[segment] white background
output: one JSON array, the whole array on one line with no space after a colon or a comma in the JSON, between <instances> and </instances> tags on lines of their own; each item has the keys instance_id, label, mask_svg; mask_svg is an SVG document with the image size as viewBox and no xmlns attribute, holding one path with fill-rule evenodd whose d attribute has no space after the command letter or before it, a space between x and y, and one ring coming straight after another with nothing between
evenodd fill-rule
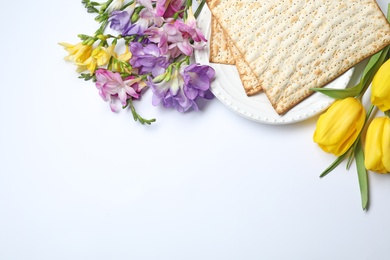
<instances>
[{"instance_id":1,"label":"white background","mask_svg":"<svg viewBox=\"0 0 390 260\"><path fill-rule=\"evenodd\" d=\"M237 115L215 98L204 105L202 111L183 114L151 105L151 92L147 92L136 105L139 113L148 118L155 117L158 121L151 126L144 126L134 122L130 112L126 110L116 114L111 112L108 105L99 96L94 84L77 78L74 65L63 60L66 54L58 42L77 43L79 33L92 34L98 25L78 0L54 1L44 0L28 1L2 2L0 55L1 59L0 146L0 260L125 259L130 260L235 259L390 259L390 202L390 176L370 173L370 207L368 212L362 212L355 165L348 172L343 164L323 179L318 176L336 158L319 149L312 139L317 117L293 125L275 126L256 123ZM355 70L352 81L358 80L364 61ZM378 1L381 8L386 11L388 1Z\"/></svg>"}]
</instances>

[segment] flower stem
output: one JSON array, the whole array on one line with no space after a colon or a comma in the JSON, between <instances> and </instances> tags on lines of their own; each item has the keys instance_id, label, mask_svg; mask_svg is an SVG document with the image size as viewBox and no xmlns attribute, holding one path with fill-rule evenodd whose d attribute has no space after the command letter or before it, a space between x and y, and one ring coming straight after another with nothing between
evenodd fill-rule
<instances>
[{"instance_id":1,"label":"flower stem","mask_svg":"<svg viewBox=\"0 0 390 260\"><path fill-rule=\"evenodd\" d=\"M199 18L198 17L200 14L206 2L205 0L202 0L199 5L197 9L194 14L195 18Z\"/></svg>"},{"instance_id":2,"label":"flower stem","mask_svg":"<svg viewBox=\"0 0 390 260\"><path fill-rule=\"evenodd\" d=\"M122 10L122 11L128 7L129 6L133 4L134 2L135 1L130 1L130 2L122 6L120 10Z\"/></svg>"},{"instance_id":3,"label":"flower stem","mask_svg":"<svg viewBox=\"0 0 390 260\"><path fill-rule=\"evenodd\" d=\"M134 106L131 98L130 97L127 101L126 107L130 107L130 109L132 113L133 117L135 121L139 121L141 124L145 124L152 125L150 124L156 121L156 119L154 118L150 119L146 119L142 117L137 113L135 108Z\"/></svg>"}]
</instances>

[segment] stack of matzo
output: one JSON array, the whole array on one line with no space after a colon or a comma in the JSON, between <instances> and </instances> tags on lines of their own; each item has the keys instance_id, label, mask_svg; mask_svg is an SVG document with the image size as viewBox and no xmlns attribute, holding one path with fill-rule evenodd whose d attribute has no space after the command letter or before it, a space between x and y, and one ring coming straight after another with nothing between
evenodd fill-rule
<instances>
[{"instance_id":1,"label":"stack of matzo","mask_svg":"<svg viewBox=\"0 0 390 260\"><path fill-rule=\"evenodd\" d=\"M206 0L212 15L212 30L210 56L210 61L231 64L236 64L246 93L250 95L263 90L278 114L284 114L298 103L312 94L311 88L322 87L339 76L365 58L379 51L390 43L390 26L386 19L374 0L281 0L277 1L245 0Z\"/></svg>"}]
</instances>

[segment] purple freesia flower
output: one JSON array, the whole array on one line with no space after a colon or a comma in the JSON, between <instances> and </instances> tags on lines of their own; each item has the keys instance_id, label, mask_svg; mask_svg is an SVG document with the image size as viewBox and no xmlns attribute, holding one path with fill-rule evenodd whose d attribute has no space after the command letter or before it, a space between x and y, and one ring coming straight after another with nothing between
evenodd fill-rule
<instances>
[{"instance_id":1,"label":"purple freesia flower","mask_svg":"<svg viewBox=\"0 0 390 260\"><path fill-rule=\"evenodd\" d=\"M96 86L99 91L99 94L105 102L109 101L111 110L114 112L118 111L117 100L119 100L122 106L126 106L127 99L132 98L139 99L142 88L139 84L140 80L131 76L123 80L119 73L104 69L99 69L95 71L96 79Z\"/></svg>"},{"instance_id":2,"label":"purple freesia flower","mask_svg":"<svg viewBox=\"0 0 390 260\"><path fill-rule=\"evenodd\" d=\"M114 30L122 32L123 31L129 26L131 17L131 13L130 13L126 11L113 11L110 16L108 20L110 23L110 28Z\"/></svg>"},{"instance_id":3,"label":"purple freesia flower","mask_svg":"<svg viewBox=\"0 0 390 260\"><path fill-rule=\"evenodd\" d=\"M143 35L145 30L148 28L149 24L148 20L140 19L138 19L136 23L131 23L131 16L133 12L123 11L113 11L110 16L108 20L110 23L110 28L117 31L121 32L121 34L125 36L132 35Z\"/></svg>"},{"instance_id":4,"label":"purple freesia flower","mask_svg":"<svg viewBox=\"0 0 390 260\"><path fill-rule=\"evenodd\" d=\"M152 43L144 45L138 42L130 42L130 48L132 55L132 59L131 57L130 63L133 67L139 69L139 74L143 75L148 73L152 73L153 77L162 74L169 65L167 56L161 56L160 50L156 44Z\"/></svg>"},{"instance_id":5,"label":"purple freesia flower","mask_svg":"<svg viewBox=\"0 0 390 260\"><path fill-rule=\"evenodd\" d=\"M189 99L194 100L198 97L201 97L207 99L212 99L213 95L210 90L211 81L215 74L215 72L213 68L209 66L204 66L197 64L192 64L184 68L182 74L184 81L184 87L183 89L185 94Z\"/></svg>"},{"instance_id":6,"label":"purple freesia flower","mask_svg":"<svg viewBox=\"0 0 390 260\"><path fill-rule=\"evenodd\" d=\"M199 110L197 103L199 98L212 99L213 95L210 90L211 81L215 74L214 69L209 66L202 66L198 64L194 64L187 66L182 66L179 72L176 68L172 68L172 74L168 75L169 71L153 80L149 77L148 84L153 93L153 97L152 104L156 106L160 104L167 108L171 108L173 107L180 112L185 112L190 109ZM162 80L158 82L153 82L157 80L155 79Z\"/></svg>"}]
</instances>

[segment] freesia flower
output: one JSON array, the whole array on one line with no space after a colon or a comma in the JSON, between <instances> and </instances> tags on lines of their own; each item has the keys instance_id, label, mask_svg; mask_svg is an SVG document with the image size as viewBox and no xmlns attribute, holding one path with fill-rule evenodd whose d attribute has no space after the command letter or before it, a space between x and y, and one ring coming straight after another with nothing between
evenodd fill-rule
<instances>
[{"instance_id":1,"label":"freesia flower","mask_svg":"<svg viewBox=\"0 0 390 260\"><path fill-rule=\"evenodd\" d=\"M167 57L161 55L160 50L156 44L150 44L144 45L138 42L130 42L130 48L132 55L132 59L131 57L130 63L134 68L138 68L141 75L147 74L151 72L154 77L163 73L169 64L167 58Z\"/></svg>"},{"instance_id":2,"label":"freesia flower","mask_svg":"<svg viewBox=\"0 0 390 260\"><path fill-rule=\"evenodd\" d=\"M146 7L147 9L152 10L153 8L152 2L155 2L155 0L151 1L153 0L138 0L137 2L142 6Z\"/></svg>"},{"instance_id":3,"label":"freesia flower","mask_svg":"<svg viewBox=\"0 0 390 260\"><path fill-rule=\"evenodd\" d=\"M162 17L157 15L153 7L149 8L145 8L141 10L139 14L141 19L148 22L148 24L153 25L157 27L161 27L165 21L166 20Z\"/></svg>"},{"instance_id":4,"label":"freesia flower","mask_svg":"<svg viewBox=\"0 0 390 260\"><path fill-rule=\"evenodd\" d=\"M177 12L183 9L185 1L186 0L157 0L156 3L156 11L157 15L158 15L165 18L172 17Z\"/></svg>"},{"instance_id":5,"label":"freesia flower","mask_svg":"<svg viewBox=\"0 0 390 260\"><path fill-rule=\"evenodd\" d=\"M182 66L179 70L175 67L161 75L157 77L153 80L149 77L148 84L153 92L153 98L152 103L156 106L160 104L167 108L171 108L173 107L180 112L185 112L190 109L199 110L197 103L199 98L210 99L214 97L210 90L211 81L215 74L214 69L209 66L202 66L197 64L188 65Z\"/></svg>"},{"instance_id":6,"label":"freesia flower","mask_svg":"<svg viewBox=\"0 0 390 260\"><path fill-rule=\"evenodd\" d=\"M110 16L108 20L110 23L110 28L114 30L122 32L123 31L128 27L130 22L131 16L132 13L130 13L127 11L113 11Z\"/></svg>"},{"instance_id":7,"label":"freesia flower","mask_svg":"<svg viewBox=\"0 0 390 260\"><path fill-rule=\"evenodd\" d=\"M107 64L112 56L116 56L116 54L114 50L115 49L115 45L114 44L107 47L99 46L93 50L89 58L83 62L77 63L79 72L86 70L89 70L91 74L96 70L96 68Z\"/></svg>"},{"instance_id":8,"label":"freesia flower","mask_svg":"<svg viewBox=\"0 0 390 260\"><path fill-rule=\"evenodd\" d=\"M326 112L319 117L313 139L324 151L339 156L345 153L350 148L357 138L364 125L366 112L360 101L352 97L351 97L340 100L337 100Z\"/></svg>"},{"instance_id":9,"label":"freesia flower","mask_svg":"<svg viewBox=\"0 0 390 260\"><path fill-rule=\"evenodd\" d=\"M172 58L176 58L182 53L188 56L192 56L193 48L189 42L190 38L183 38L182 34L179 30L174 24L174 21L165 23L161 28L155 27L148 28L145 32L151 42L156 43L160 49L162 55L169 54Z\"/></svg>"},{"instance_id":10,"label":"freesia flower","mask_svg":"<svg viewBox=\"0 0 390 260\"><path fill-rule=\"evenodd\" d=\"M66 43L58 43L70 54L63 59L70 61L77 63L82 63L86 61L90 56L92 52L92 46L88 45L81 43L81 42L75 45L74 45Z\"/></svg>"},{"instance_id":11,"label":"freesia flower","mask_svg":"<svg viewBox=\"0 0 390 260\"><path fill-rule=\"evenodd\" d=\"M382 111L385 112L389 110L390 110L390 59L389 59L381 66L375 75L372 82L371 91L371 103L376 106Z\"/></svg>"},{"instance_id":12,"label":"freesia flower","mask_svg":"<svg viewBox=\"0 0 390 260\"><path fill-rule=\"evenodd\" d=\"M197 26L196 20L193 13L192 8L191 6L188 10L188 16L185 22L181 20L176 20L174 24L177 29L182 33L184 38L190 38L194 40L196 42L207 42L207 40L200 29Z\"/></svg>"},{"instance_id":13,"label":"freesia flower","mask_svg":"<svg viewBox=\"0 0 390 260\"><path fill-rule=\"evenodd\" d=\"M122 54L118 56L118 60L119 60L123 62L127 62L132 58L132 54L129 50L129 46L127 45L126 44L126 48L125 50Z\"/></svg>"},{"instance_id":14,"label":"freesia flower","mask_svg":"<svg viewBox=\"0 0 390 260\"><path fill-rule=\"evenodd\" d=\"M147 29L149 25L149 21L148 20L140 19L136 19L138 20L132 22L132 17L134 13L134 10L136 2L134 2L134 4L130 6L127 10L121 11L113 11L110 16L108 20L110 23L110 28L117 31L121 32L121 34L125 36L132 35L143 35L145 30Z\"/></svg>"},{"instance_id":15,"label":"freesia flower","mask_svg":"<svg viewBox=\"0 0 390 260\"><path fill-rule=\"evenodd\" d=\"M113 112L118 111L117 100L119 100L122 106L126 106L127 98L133 98L137 99L140 97L140 93L143 87L142 84L139 84L141 79L139 78L129 77L123 80L119 73L114 72L104 69L99 69L95 71L96 77L96 86L99 91L99 95L106 101L110 102L110 107Z\"/></svg>"},{"instance_id":16,"label":"freesia flower","mask_svg":"<svg viewBox=\"0 0 390 260\"><path fill-rule=\"evenodd\" d=\"M381 173L390 173L390 118L384 116L380 117L374 118L367 129L365 145L365 165L366 169L374 172Z\"/></svg>"}]
</instances>

